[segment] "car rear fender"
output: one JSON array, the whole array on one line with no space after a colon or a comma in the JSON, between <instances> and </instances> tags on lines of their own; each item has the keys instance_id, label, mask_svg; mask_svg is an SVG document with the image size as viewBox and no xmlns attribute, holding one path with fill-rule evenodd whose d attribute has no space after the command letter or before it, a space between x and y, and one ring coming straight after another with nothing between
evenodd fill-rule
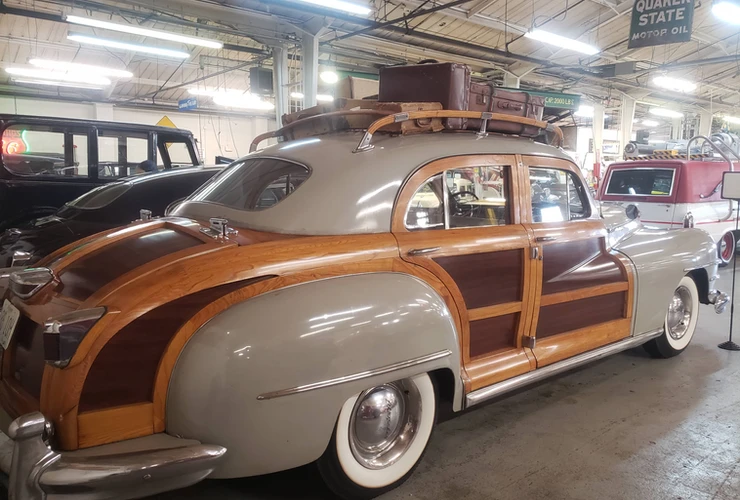
<instances>
[{"instance_id":1,"label":"car rear fender","mask_svg":"<svg viewBox=\"0 0 740 500\"><path fill-rule=\"evenodd\" d=\"M166 410L166 427L169 434L197 439L228 447L226 457L213 477L238 477L270 473L306 464L320 457L328 445L341 407L347 399L370 387L433 370L446 369L452 373L455 381L454 407L459 410L463 394L458 336L451 314L442 298L426 283L407 274L384 272L352 275L309 282L266 293L237 304L214 317L196 332L180 354L170 382Z\"/></svg>"}]
</instances>

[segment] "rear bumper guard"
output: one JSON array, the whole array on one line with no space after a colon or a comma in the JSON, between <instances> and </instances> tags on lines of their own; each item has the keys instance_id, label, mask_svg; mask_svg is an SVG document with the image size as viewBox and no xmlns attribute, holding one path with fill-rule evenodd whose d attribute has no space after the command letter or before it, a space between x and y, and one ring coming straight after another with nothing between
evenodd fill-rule
<instances>
[{"instance_id":1,"label":"rear bumper guard","mask_svg":"<svg viewBox=\"0 0 740 500\"><path fill-rule=\"evenodd\" d=\"M51 430L51 425L40 412L22 415L11 423L4 443L0 444L0 455L12 452L12 460L0 460L1 471L8 475L9 500L42 500L46 498L87 500L139 498L192 485L207 477L214 469L226 451L225 447L197 444L183 440L184 446L124 453L80 456L74 453L53 451L44 439Z\"/></svg>"},{"instance_id":2,"label":"rear bumper guard","mask_svg":"<svg viewBox=\"0 0 740 500\"><path fill-rule=\"evenodd\" d=\"M724 312L731 298L725 293L718 290L711 290L708 295L709 303L714 305L715 313L720 314Z\"/></svg>"}]
</instances>

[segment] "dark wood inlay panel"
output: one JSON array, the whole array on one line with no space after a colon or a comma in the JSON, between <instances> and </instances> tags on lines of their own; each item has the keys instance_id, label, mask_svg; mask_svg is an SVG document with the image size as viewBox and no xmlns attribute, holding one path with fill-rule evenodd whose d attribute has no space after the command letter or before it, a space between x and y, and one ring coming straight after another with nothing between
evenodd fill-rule
<instances>
[{"instance_id":1,"label":"dark wood inlay panel","mask_svg":"<svg viewBox=\"0 0 740 500\"><path fill-rule=\"evenodd\" d=\"M222 285L191 294L152 310L137 319L119 331L103 348L95 359L86 378L81 395L79 408L81 412L123 405L152 401L154 383L159 362L168 343L181 326L208 304L233 291L260 280L254 279Z\"/></svg>"},{"instance_id":2,"label":"dark wood inlay panel","mask_svg":"<svg viewBox=\"0 0 740 500\"><path fill-rule=\"evenodd\" d=\"M12 355L11 377L29 394L38 400L40 397L42 381L45 364L43 344L43 326L36 323L21 313L10 348Z\"/></svg>"},{"instance_id":3,"label":"dark wood inlay panel","mask_svg":"<svg viewBox=\"0 0 740 500\"><path fill-rule=\"evenodd\" d=\"M615 258L606 253L602 253L602 244L603 238L593 238L593 239L551 244L544 247L543 252L543 285L542 294L545 295L616 282L627 281L622 269L617 263Z\"/></svg>"},{"instance_id":4,"label":"dark wood inlay panel","mask_svg":"<svg viewBox=\"0 0 740 500\"><path fill-rule=\"evenodd\" d=\"M540 308L536 337L539 339L618 319L623 318L627 291L610 294L547 306Z\"/></svg>"},{"instance_id":5,"label":"dark wood inlay panel","mask_svg":"<svg viewBox=\"0 0 740 500\"><path fill-rule=\"evenodd\" d=\"M516 333L519 321L520 313L514 313L501 316L474 321L470 323L470 356L474 357L490 353L505 348L512 348L516 347Z\"/></svg>"},{"instance_id":6,"label":"dark wood inlay panel","mask_svg":"<svg viewBox=\"0 0 740 500\"><path fill-rule=\"evenodd\" d=\"M467 308L471 309L510 302L522 301L523 291L523 249L518 249L444 257L434 259L452 278L459 288L464 299Z\"/></svg>"}]
</instances>

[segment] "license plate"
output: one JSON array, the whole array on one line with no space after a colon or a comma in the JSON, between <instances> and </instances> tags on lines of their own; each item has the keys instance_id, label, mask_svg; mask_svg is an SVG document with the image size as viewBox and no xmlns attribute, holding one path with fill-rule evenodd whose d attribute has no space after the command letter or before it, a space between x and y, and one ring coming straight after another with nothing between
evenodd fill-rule
<instances>
[{"instance_id":1,"label":"license plate","mask_svg":"<svg viewBox=\"0 0 740 500\"><path fill-rule=\"evenodd\" d=\"M16 326L20 317L20 310L13 305L9 300L5 299L2 309L0 311L0 346L5 350L7 349L10 342Z\"/></svg>"}]
</instances>

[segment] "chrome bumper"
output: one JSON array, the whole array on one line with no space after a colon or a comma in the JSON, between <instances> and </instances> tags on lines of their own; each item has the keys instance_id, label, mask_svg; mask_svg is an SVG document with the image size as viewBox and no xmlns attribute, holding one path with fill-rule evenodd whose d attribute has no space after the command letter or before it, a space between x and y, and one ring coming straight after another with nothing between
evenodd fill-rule
<instances>
[{"instance_id":1,"label":"chrome bumper","mask_svg":"<svg viewBox=\"0 0 740 500\"><path fill-rule=\"evenodd\" d=\"M105 453L105 448L111 449L114 445L101 446L103 453L94 453L95 447L81 452L58 452L51 449L44 440L45 435L51 430L51 426L41 413L35 412L20 417L13 421L8 430L8 435L0 435L5 440L0 445L0 468L8 477L9 500L75 499L80 500L123 499L139 498L192 485L208 476L213 470L226 451L224 447L198 444L190 441L167 436L168 444L163 448ZM11 452L12 460L6 460Z\"/></svg>"},{"instance_id":2,"label":"chrome bumper","mask_svg":"<svg viewBox=\"0 0 740 500\"><path fill-rule=\"evenodd\" d=\"M709 300L710 304L714 304L715 313L720 314L724 312L731 298L727 294L717 290L711 290L708 295Z\"/></svg>"}]
</instances>

